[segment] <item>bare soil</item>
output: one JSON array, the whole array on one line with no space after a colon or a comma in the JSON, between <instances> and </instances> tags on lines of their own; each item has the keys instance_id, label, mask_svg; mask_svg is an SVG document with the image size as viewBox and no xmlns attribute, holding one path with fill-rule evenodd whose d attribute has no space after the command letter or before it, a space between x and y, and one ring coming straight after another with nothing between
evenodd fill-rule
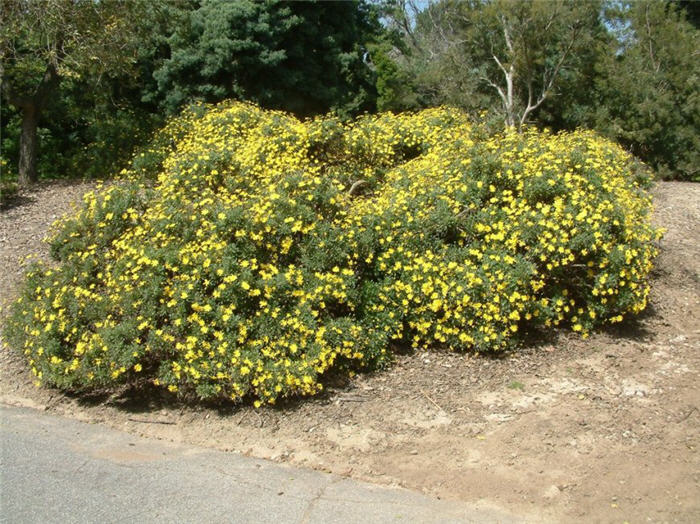
<instances>
[{"instance_id":1,"label":"bare soil","mask_svg":"<svg viewBox=\"0 0 700 524\"><path fill-rule=\"evenodd\" d=\"M114 396L73 397L52 389L36 389L21 357L3 346L0 352L0 402L29 406L56 414L110 426L135 434L226 450L335 473L377 483L399 485L441 497L500 508L530 521L583 522L700 522L700 383L700 184L661 182L654 189L656 223L668 229L654 275L650 308L641 318L583 340L564 331L552 333L519 351L494 357L432 351L398 355L392 368L333 386L321 397L290 401L276 408L255 409L250 406L182 406L152 391L127 391ZM47 257L42 240L50 223L70 206L91 184L51 184L20 195L12 206L0 211L0 302L11 301L22 274L20 261L29 254Z\"/></svg>"}]
</instances>

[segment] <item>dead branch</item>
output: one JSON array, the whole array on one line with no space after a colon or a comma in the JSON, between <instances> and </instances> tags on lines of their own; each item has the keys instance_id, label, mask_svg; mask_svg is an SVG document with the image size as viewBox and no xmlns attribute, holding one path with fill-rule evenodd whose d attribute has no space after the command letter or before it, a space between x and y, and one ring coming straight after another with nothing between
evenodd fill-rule
<instances>
[{"instance_id":1,"label":"dead branch","mask_svg":"<svg viewBox=\"0 0 700 524\"><path fill-rule=\"evenodd\" d=\"M158 424L169 425L174 425L177 423L170 421L166 421L147 419L141 419L129 417L128 420L133 422L142 423Z\"/></svg>"},{"instance_id":2,"label":"dead branch","mask_svg":"<svg viewBox=\"0 0 700 524\"><path fill-rule=\"evenodd\" d=\"M437 408L444 413L446 413L446 411L429 396L427 394L424 390L420 389L420 391L426 399L430 402Z\"/></svg>"},{"instance_id":3,"label":"dead branch","mask_svg":"<svg viewBox=\"0 0 700 524\"><path fill-rule=\"evenodd\" d=\"M348 191L348 195L352 196L355 195L362 186L367 184L368 183L364 180L358 180L353 183Z\"/></svg>"}]
</instances>

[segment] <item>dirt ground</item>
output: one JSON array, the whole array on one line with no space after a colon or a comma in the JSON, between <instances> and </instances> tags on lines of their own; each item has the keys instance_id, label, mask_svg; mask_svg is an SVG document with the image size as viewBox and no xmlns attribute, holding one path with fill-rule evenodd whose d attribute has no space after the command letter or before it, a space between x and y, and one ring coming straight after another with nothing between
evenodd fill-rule
<instances>
[{"instance_id":1,"label":"dirt ground","mask_svg":"<svg viewBox=\"0 0 700 524\"><path fill-rule=\"evenodd\" d=\"M651 305L642 318L583 340L564 331L501 358L439 352L420 352L398 356L395 365L382 373L359 376L348 384L332 387L322 397L290 402L276 408L183 406L149 395L129 393L115 397L73 398L55 390L35 388L21 358L3 346L0 355L0 402L35 407L52 413L118 428L135 434L221 449L344 475L381 484L399 485L438 496L506 510L533 522L700 522L700 385L700 184L661 182L654 188L656 223L668 229L654 275ZM52 184L42 185L0 212L0 302L11 300L22 273L19 261L31 252L47 256L42 240L50 223L91 184Z\"/></svg>"}]
</instances>

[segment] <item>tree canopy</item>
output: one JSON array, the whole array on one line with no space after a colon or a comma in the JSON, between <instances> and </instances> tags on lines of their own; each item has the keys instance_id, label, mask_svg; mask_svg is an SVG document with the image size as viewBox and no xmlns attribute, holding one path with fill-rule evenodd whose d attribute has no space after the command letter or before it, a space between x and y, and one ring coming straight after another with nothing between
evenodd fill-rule
<instances>
[{"instance_id":1,"label":"tree canopy","mask_svg":"<svg viewBox=\"0 0 700 524\"><path fill-rule=\"evenodd\" d=\"M42 111L51 103L61 80L68 78L99 77L107 72L114 73L127 70L134 63L137 39L131 38L135 14L141 7L141 3L116 0L112 2L95 2L88 0L7 0L2 3L2 25L0 31L0 72L2 79L2 96L21 113L21 135L18 171L21 185L36 181L37 129Z\"/></svg>"},{"instance_id":2,"label":"tree canopy","mask_svg":"<svg viewBox=\"0 0 700 524\"><path fill-rule=\"evenodd\" d=\"M163 108L172 113L188 101L197 100L212 102L230 98L251 100L270 108L280 108L302 115L322 113L332 109L350 114L373 109L376 97L372 72L363 62L367 43L378 30L378 23L367 5L359 2L282 2L278 0L252 1L205 0L183 17L183 24L166 40L170 55L155 69L156 91L147 96L161 99Z\"/></svg>"},{"instance_id":3,"label":"tree canopy","mask_svg":"<svg viewBox=\"0 0 700 524\"><path fill-rule=\"evenodd\" d=\"M378 67L378 86L384 87L379 97L384 108L407 109L440 104L455 105L476 113L486 110L499 115L507 126L521 126L528 123L560 129L590 127L620 142L666 177L697 179L700 114L698 103L698 29L691 21L698 19L695 3L652 0L629 2L554 0L550 1L512 2L505 0L443 0L417 3L410 0L389 0L383 4L392 49L383 50L382 57L392 57L392 64ZM387 89L400 79L412 86L412 97L399 89Z\"/></svg>"},{"instance_id":4,"label":"tree canopy","mask_svg":"<svg viewBox=\"0 0 700 524\"><path fill-rule=\"evenodd\" d=\"M698 90L700 79L700 40L698 30L685 20L683 13L673 5L647 0L622 5L619 9L609 11L609 16L625 29L615 44L620 47L605 55L600 67L601 73L597 80L600 103L598 107L595 124L599 130L628 146L631 151L651 164L663 175L668 176L675 172L691 179L698 177L700 161L700 97Z\"/></svg>"},{"instance_id":5,"label":"tree canopy","mask_svg":"<svg viewBox=\"0 0 700 524\"><path fill-rule=\"evenodd\" d=\"M681 0L641 0L633 2L605 0L534 0L526 3L503 0L355 0L344 2L289 2L281 0L114 0L106 3L89 0L6 0L0 3L0 78L2 140L0 144L0 180L31 183L41 176L106 176L120 170L131 155L164 120L193 102L219 102L225 99L249 100L269 109L283 109L303 118L332 111L344 118L365 112L414 110L441 105L454 106L475 115L487 112L493 125L519 128L529 125L564 130L587 127L616 140L667 178L697 180L700 110L698 94L698 3Z\"/></svg>"}]
</instances>

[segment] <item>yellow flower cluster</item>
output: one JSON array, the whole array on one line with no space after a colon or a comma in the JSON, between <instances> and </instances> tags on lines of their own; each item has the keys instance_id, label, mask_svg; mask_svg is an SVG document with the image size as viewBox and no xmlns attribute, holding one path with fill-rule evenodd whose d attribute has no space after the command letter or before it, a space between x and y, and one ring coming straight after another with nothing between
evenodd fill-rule
<instances>
[{"instance_id":1,"label":"yellow flower cluster","mask_svg":"<svg viewBox=\"0 0 700 524\"><path fill-rule=\"evenodd\" d=\"M11 341L23 350L38 380L73 389L86 389L145 379L182 394L239 399L249 395L271 404L284 395L317 393L328 370L347 373L387 362L391 341L417 346L438 344L456 349L498 349L518 341L522 330L566 324L585 334L598 323L618 321L645 308L656 232L649 224L650 199L644 190L645 174L621 148L586 131L558 135L535 131L490 135L456 109L438 108L413 114L365 116L347 124L330 116L302 122L284 113L265 111L245 103L227 103L212 107L197 107L170 122L121 182L87 195L82 210L59 225L51 245L59 267L34 269L6 327Z\"/></svg>"}]
</instances>

